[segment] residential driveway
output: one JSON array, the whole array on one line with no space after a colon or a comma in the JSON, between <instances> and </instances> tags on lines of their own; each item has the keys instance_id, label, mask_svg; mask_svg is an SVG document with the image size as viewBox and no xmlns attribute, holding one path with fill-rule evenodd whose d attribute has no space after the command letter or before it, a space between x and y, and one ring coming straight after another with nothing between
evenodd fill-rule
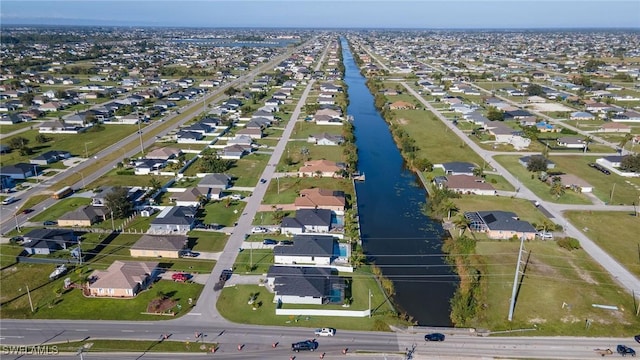
<instances>
[{"instance_id":1,"label":"residential driveway","mask_svg":"<svg viewBox=\"0 0 640 360\"><path fill-rule=\"evenodd\" d=\"M246 241L242 242L242 247L243 251L246 249L273 249L275 245L266 245L261 242L251 242Z\"/></svg>"},{"instance_id":2,"label":"residential driveway","mask_svg":"<svg viewBox=\"0 0 640 360\"><path fill-rule=\"evenodd\" d=\"M295 205L296 204L261 204L259 207L258 211L264 212L269 211L279 210L286 211L291 211L296 210ZM274 208L275 205L275 210Z\"/></svg>"},{"instance_id":3,"label":"residential driveway","mask_svg":"<svg viewBox=\"0 0 640 360\"><path fill-rule=\"evenodd\" d=\"M201 284L205 284L210 275L209 273L203 273L205 274L199 273L201 274L191 274L192 276L190 280L195 283ZM172 275L178 272L174 271L168 271L160 275L161 279L168 280L172 281ZM186 272L184 273L188 273L190 272Z\"/></svg>"},{"instance_id":4,"label":"residential driveway","mask_svg":"<svg viewBox=\"0 0 640 360\"><path fill-rule=\"evenodd\" d=\"M238 275L234 273L229 280L226 281L225 286L240 285L257 285L261 284L260 280L266 281L266 278L262 275Z\"/></svg>"},{"instance_id":5,"label":"residential driveway","mask_svg":"<svg viewBox=\"0 0 640 360\"><path fill-rule=\"evenodd\" d=\"M200 254L194 259L202 259L211 260L215 260L217 261L222 253L223 252L197 252Z\"/></svg>"}]
</instances>

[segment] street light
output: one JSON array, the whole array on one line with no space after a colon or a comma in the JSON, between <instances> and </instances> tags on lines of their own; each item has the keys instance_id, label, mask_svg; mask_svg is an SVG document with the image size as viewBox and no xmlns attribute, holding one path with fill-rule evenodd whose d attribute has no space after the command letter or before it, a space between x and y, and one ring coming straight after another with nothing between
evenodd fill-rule
<instances>
[{"instance_id":1,"label":"street light","mask_svg":"<svg viewBox=\"0 0 640 360\"><path fill-rule=\"evenodd\" d=\"M84 143L85 149L85 158L89 159L87 158L89 158L88 153L87 143L88 144L93 142L91 141L87 142Z\"/></svg>"},{"instance_id":2,"label":"street light","mask_svg":"<svg viewBox=\"0 0 640 360\"><path fill-rule=\"evenodd\" d=\"M18 233L21 233L21 228L20 230L19 223L17 217L19 208L18 209L18 206L15 207L16 211L14 214L14 218L16 223L16 229Z\"/></svg>"},{"instance_id":3,"label":"street light","mask_svg":"<svg viewBox=\"0 0 640 360\"><path fill-rule=\"evenodd\" d=\"M136 113L138 124L138 129L139 127L138 133L140 142L141 152L141 157L145 158L144 157L144 150L142 134L141 127L141 121L138 115L138 112L136 108Z\"/></svg>"},{"instance_id":4,"label":"street light","mask_svg":"<svg viewBox=\"0 0 640 360\"><path fill-rule=\"evenodd\" d=\"M85 182L84 177L82 172L77 172L81 175L82 181L82 188L85 188Z\"/></svg>"}]
</instances>

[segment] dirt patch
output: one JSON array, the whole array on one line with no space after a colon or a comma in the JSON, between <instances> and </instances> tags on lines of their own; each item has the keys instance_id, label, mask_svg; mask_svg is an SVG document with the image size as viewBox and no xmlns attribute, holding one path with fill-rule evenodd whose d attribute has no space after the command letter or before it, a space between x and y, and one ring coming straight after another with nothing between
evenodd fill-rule
<instances>
[{"instance_id":1,"label":"dirt patch","mask_svg":"<svg viewBox=\"0 0 640 360\"><path fill-rule=\"evenodd\" d=\"M531 324L542 324L547 322L547 320L546 319L538 318L532 318L527 321Z\"/></svg>"},{"instance_id":2,"label":"dirt patch","mask_svg":"<svg viewBox=\"0 0 640 360\"><path fill-rule=\"evenodd\" d=\"M577 267L569 258L568 263L576 272L581 279L586 282L590 284L594 284L596 285L599 283L594 279L593 279L589 273L578 267Z\"/></svg>"},{"instance_id":3,"label":"dirt patch","mask_svg":"<svg viewBox=\"0 0 640 360\"><path fill-rule=\"evenodd\" d=\"M161 313L166 311L172 308L176 305L177 302L171 299L163 298L157 298L150 301L147 307L147 312L150 313Z\"/></svg>"},{"instance_id":4,"label":"dirt patch","mask_svg":"<svg viewBox=\"0 0 640 360\"><path fill-rule=\"evenodd\" d=\"M527 268L527 272L531 271L532 272L539 275L555 277L555 276L559 275L556 269L542 262L538 261L532 257L529 261Z\"/></svg>"},{"instance_id":5,"label":"dirt patch","mask_svg":"<svg viewBox=\"0 0 640 360\"><path fill-rule=\"evenodd\" d=\"M408 124L408 120L407 120L403 118L399 118L401 119L397 119L397 122L401 125L406 125Z\"/></svg>"},{"instance_id":6,"label":"dirt patch","mask_svg":"<svg viewBox=\"0 0 640 360\"><path fill-rule=\"evenodd\" d=\"M569 315L562 317L560 320L564 323L576 323L582 321L584 321L584 319L579 319L575 316L571 315Z\"/></svg>"}]
</instances>

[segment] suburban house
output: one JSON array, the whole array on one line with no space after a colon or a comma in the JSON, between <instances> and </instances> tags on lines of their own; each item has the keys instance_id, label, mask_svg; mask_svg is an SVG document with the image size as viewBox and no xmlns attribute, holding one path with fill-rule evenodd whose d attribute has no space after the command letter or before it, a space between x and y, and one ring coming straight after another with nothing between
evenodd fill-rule
<instances>
[{"instance_id":1,"label":"suburban house","mask_svg":"<svg viewBox=\"0 0 640 360\"><path fill-rule=\"evenodd\" d=\"M570 119L573 120L592 120L596 119L596 116L588 112L584 112L578 111L579 112L574 112L570 114Z\"/></svg>"},{"instance_id":2,"label":"suburban house","mask_svg":"<svg viewBox=\"0 0 640 360\"><path fill-rule=\"evenodd\" d=\"M450 162L448 163L436 164L432 167L443 169L446 175L473 175L473 171L477 166L471 163L465 162Z\"/></svg>"},{"instance_id":3,"label":"suburban house","mask_svg":"<svg viewBox=\"0 0 640 360\"><path fill-rule=\"evenodd\" d=\"M30 159L30 163L40 165L46 165L57 162L63 159L67 159L71 157L71 153L66 151L62 151L52 150L53 151L48 151L34 158Z\"/></svg>"},{"instance_id":4,"label":"suburban house","mask_svg":"<svg viewBox=\"0 0 640 360\"><path fill-rule=\"evenodd\" d=\"M495 195L498 193L491 184L485 182L483 178L471 175L448 175L448 176L438 177L434 178L434 183L441 188L445 187L452 191L462 194L489 195Z\"/></svg>"},{"instance_id":5,"label":"suburban house","mask_svg":"<svg viewBox=\"0 0 640 360\"><path fill-rule=\"evenodd\" d=\"M72 230L58 229L34 229L23 236L24 240L22 245L28 254L32 254L47 255L59 250L64 250L78 243L78 238Z\"/></svg>"},{"instance_id":6,"label":"suburban house","mask_svg":"<svg viewBox=\"0 0 640 360\"><path fill-rule=\"evenodd\" d=\"M323 209L301 209L296 211L295 217L284 217L281 223L280 228L282 234L290 234L315 233L327 233L331 228L332 213L331 210Z\"/></svg>"},{"instance_id":7,"label":"suburban house","mask_svg":"<svg viewBox=\"0 0 640 360\"><path fill-rule=\"evenodd\" d=\"M609 123L605 123L600 127L599 131L607 133L631 133L631 127L625 124L623 124L619 122L607 122Z\"/></svg>"},{"instance_id":8,"label":"suburban house","mask_svg":"<svg viewBox=\"0 0 640 360\"><path fill-rule=\"evenodd\" d=\"M133 257L150 257L173 258L179 258L181 250L185 248L187 244L188 238L182 235L154 235L144 234L130 249L130 255Z\"/></svg>"},{"instance_id":9,"label":"suburban house","mask_svg":"<svg viewBox=\"0 0 640 360\"><path fill-rule=\"evenodd\" d=\"M182 153L181 149L169 147L158 148L154 149L147 153L145 157L148 159L158 160L162 160L166 161L177 157L181 155Z\"/></svg>"},{"instance_id":10,"label":"suburban house","mask_svg":"<svg viewBox=\"0 0 640 360\"><path fill-rule=\"evenodd\" d=\"M344 214L345 206L345 197L343 191L338 191L315 188L305 189L300 191L300 196L295 199L294 203L296 210L305 209L325 209L330 210L339 215Z\"/></svg>"},{"instance_id":11,"label":"suburban house","mask_svg":"<svg viewBox=\"0 0 640 360\"><path fill-rule=\"evenodd\" d=\"M134 297L141 291L145 289L152 283L157 273L158 262L137 262L116 260L105 270L95 270L91 275L88 288L91 296L100 297Z\"/></svg>"},{"instance_id":12,"label":"suburban house","mask_svg":"<svg viewBox=\"0 0 640 360\"><path fill-rule=\"evenodd\" d=\"M197 209L192 207L176 206L170 206L164 208L151 223L147 233L156 234L170 234L174 233L185 234L195 226L196 219L195 217Z\"/></svg>"},{"instance_id":13,"label":"suburban house","mask_svg":"<svg viewBox=\"0 0 640 360\"><path fill-rule=\"evenodd\" d=\"M246 154L251 152L252 148L249 146L238 145L236 144L234 145L227 146L223 148L222 152L219 153L220 158L225 159L240 159Z\"/></svg>"},{"instance_id":14,"label":"suburban house","mask_svg":"<svg viewBox=\"0 0 640 360\"><path fill-rule=\"evenodd\" d=\"M192 187L194 188L188 188L182 192L170 192L169 197L170 201L174 202L176 206L187 206L197 208L201 205L201 200L209 200L208 189L204 188Z\"/></svg>"},{"instance_id":15,"label":"suburban house","mask_svg":"<svg viewBox=\"0 0 640 360\"><path fill-rule=\"evenodd\" d=\"M167 162L161 159L149 159L143 158L145 159L139 159L134 162L134 175L142 175L159 174L160 170L166 166Z\"/></svg>"},{"instance_id":16,"label":"suburban house","mask_svg":"<svg viewBox=\"0 0 640 360\"><path fill-rule=\"evenodd\" d=\"M7 165L0 167L0 175L7 176L15 180L24 180L37 174L37 165L24 163L19 163L12 165Z\"/></svg>"},{"instance_id":17,"label":"suburban house","mask_svg":"<svg viewBox=\"0 0 640 360\"><path fill-rule=\"evenodd\" d=\"M336 146L341 144L344 142L344 138L340 135L336 135L327 133L323 133L321 134L309 135L307 142L316 144L317 145L321 145Z\"/></svg>"},{"instance_id":18,"label":"suburban house","mask_svg":"<svg viewBox=\"0 0 640 360\"><path fill-rule=\"evenodd\" d=\"M473 231L486 233L490 239L510 239L514 237L519 238L523 237L528 240L534 240L537 232L535 228L528 222L519 220L516 214L512 212L502 211L479 211L477 212L465 212L464 215L469 221L469 229Z\"/></svg>"},{"instance_id":19,"label":"suburban house","mask_svg":"<svg viewBox=\"0 0 640 360\"><path fill-rule=\"evenodd\" d=\"M231 186L231 182L232 178L228 175L223 173L213 173L211 174L207 174L198 182L198 187L212 189L219 189L223 190L228 188Z\"/></svg>"},{"instance_id":20,"label":"suburban house","mask_svg":"<svg viewBox=\"0 0 640 360\"><path fill-rule=\"evenodd\" d=\"M572 137L568 136L570 137L561 137L557 139L557 143L559 147L560 146L573 149L584 149L587 145L584 139L576 137Z\"/></svg>"},{"instance_id":21,"label":"suburban house","mask_svg":"<svg viewBox=\"0 0 640 360\"><path fill-rule=\"evenodd\" d=\"M89 227L95 223L106 220L107 216L110 212L106 207L95 207L90 205L86 205L63 215L58 218L58 226L81 227Z\"/></svg>"},{"instance_id":22,"label":"suburban house","mask_svg":"<svg viewBox=\"0 0 640 360\"><path fill-rule=\"evenodd\" d=\"M556 177L560 178L560 182L567 188L580 193L589 193L593 191L593 186L588 183L582 179L572 174L562 174L560 175L548 176L546 180L547 183L552 183Z\"/></svg>"},{"instance_id":23,"label":"suburban house","mask_svg":"<svg viewBox=\"0 0 640 360\"><path fill-rule=\"evenodd\" d=\"M338 304L343 302L344 296L344 280L341 280L330 268L314 267L271 266L267 274L267 285L274 293L274 302L281 304L313 304L317 305L333 303Z\"/></svg>"},{"instance_id":24,"label":"suburban house","mask_svg":"<svg viewBox=\"0 0 640 360\"><path fill-rule=\"evenodd\" d=\"M527 167L532 158L544 158L544 156L542 155L533 155L529 156L524 156L519 158L518 161L522 166ZM550 160L545 158L547 166L547 169L554 169L556 165L553 161Z\"/></svg>"},{"instance_id":25,"label":"suburban house","mask_svg":"<svg viewBox=\"0 0 640 360\"><path fill-rule=\"evenodd\" d=\"M333 261L339 257L339 253L338 242L336 238L332 236L320 235L296 235L293 240L293 245L283 245L275 246L273 250L275 264L288 265L296 264L303 265L312 265L329 267Z\"/></svg>"},{"instance_id":26,"label":"suburban house","mask_svg":"<svg viewBox=\"0 0 640 360\"><path fill-rule=\"evenodd\" d=\"M320 177L339 177L339 173L343 170L343 166L338 165L336 162L328 160L312 160L304 162L304 166L300 167L298 172L299 176Z\"/></svg>"}]
</instances>

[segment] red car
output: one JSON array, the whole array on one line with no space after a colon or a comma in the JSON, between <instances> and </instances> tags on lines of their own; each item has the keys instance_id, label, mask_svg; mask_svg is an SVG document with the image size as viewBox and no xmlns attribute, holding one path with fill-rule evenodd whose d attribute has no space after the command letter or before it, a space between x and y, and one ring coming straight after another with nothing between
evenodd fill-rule
<instances>
[{"instance_id":1,"label":"red car","mask_svg":"<svg viewBox=\"0 0 640 360\"><path fill-rule=\"evenodd\" d=\"M189 275L184 273L173 273L171 277L173 281L182 282L187 281L189 277Z\"/></svg>"},{"instance_id":2,"label":"red car","mask_svg":"<svg viewBox=\"0 0 640 360\"><path fill-rule=\"evenodd\" d=\"M30 208L26 209L25 208L22 212L22 214L27 214L33 212L34 210Z\"/></svg>"}]
</instances>

